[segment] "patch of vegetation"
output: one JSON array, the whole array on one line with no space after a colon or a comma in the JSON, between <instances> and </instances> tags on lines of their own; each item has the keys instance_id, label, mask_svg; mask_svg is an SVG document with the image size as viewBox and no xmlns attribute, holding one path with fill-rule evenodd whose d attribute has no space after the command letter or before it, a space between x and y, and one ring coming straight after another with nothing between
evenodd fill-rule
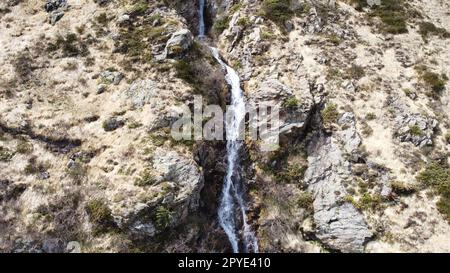
<instances>
[{"instance_id":1,"label":"patch of vegetation","mask_svg":"<svg viewBox=\"0 0 450 273\"><path fill-rule=\"evenodd\" d=\"M411 125L409 129L409 133L413 136L423 136L424 134L423 130L417 125Z\"/></svg>"},{"instance_id":2,"label":"patch of vegetation","mask_svg":"<svg viewBox=\"0 0 450 273\"><path fill-rule=\"evenodd\" d=\"M154 174L148 169L146 169L141 173L139 177L135 179L134 184L137 186L143 187L153 185L157 182Z\"/></svg>"},{"instance_id":3,"label":"patch of vegetation","mask_svg":"<svg viewBox=\"0 0 450 273\"><path fill-rule=\"evenodd\" d=\"M363 121L362 124L362 134L366 137L367 137L373 134L373 130L371 126L365 121Z\"/></svg>"},{"instance_id":4,"label":"patch of vegetation","mask_svg":"<svg viewBox=\"0 0 450 273\"><path fill-rule=\"evenodd\" d=\"M23 140L24 141L20 141L16 147L16 152L20 154L30 154L33 150L33 145Z\"/></svg>"},{"instance_id":5,"label":"patch of vegetation","mask_svg":"<svg viewBox=\"0 0 450 273\"><path fill-rule=\"evenodd\" d=\"M445 136L445 139L448 144L450 144L450 130L448 131L447 132Z\"/></svg>"},{"instance_id":6,"label":"patch of vegetation","mask_svg":"<svg viewBox=\"0 0 450 273\"><path fill-rule=\"evenodd\" d=\"M86 204L85 208L90 220L93 224L93 230L95 234L105 233L112 230L115 226L111 211L104 201L99 199L95 199L90 201Z\"/></svg>"},{"instance_id":7,"label":"patch of vegetation","mask_svg":"<svg viewBox=\"0 0 450 273\"><path fill-rule=\"evenodd\" d=\"M26 165L24 170L25 174L30 175L46 172L49 167L48 165L38 161L37 158L38 157L32 156L28 161L27 165Z\"/></svg>"},{"instance_id":8,"label":"patch of vegetation","mask_svg":"<svg viewBox=\"0 0 450 273\"><path fill-rule=\"evenodd\" d=\"M138 0L140 1L136 1L136 2L128 12L130 15L131 16L140 16L144 15L147 11L149 7L148 2L144 0Z\"/></svg>"},{"instance_id":9,"label":"patch of vegetation","mask_svg":"<svg viewBox=\"0 0 450 273\"><path fill-rule=\"evenodd\" d=\"M262 3L262 14L265 18L270 20L276 24L282 29L286 29L284 25L286 21L290 19L295 13L291 9L290 4L290 0L264 0Z\"/></svg>"},{"instance_id":10,"label":"patch of vegetation","mask_svg":"<svg viewBox=\"0 0 450 273\"><path fill-rule=\"evenodd\" d=\"M107 26L109 21L106 13L104 12L102 12L99 16L95 17L95 21L99 24L103 26Z\"/></svg>"},{"instance_id":11,"label":"patch of vegetation","mask_svg":"<svg viewBox=\"0 0 450 273\"><path fill-rule=\"evenodd\" d=\"M395 181L391 182L391 187L393 192L399 195L408 195L413 193L417 191L417 189L414 185L410 185L400 181Z\"/></svg>"},{"instance_id":12,"label":"patch of vegetation","mask_svg":"<svg viewBox=\"0 0 450 273\"><path fill-rule=\"evenodd\" d=\"M366 120L369 121L374 120L376 119L376 115L372 112L368 113L367 113L365 117Z\"/></svg>"},{"instance_id":13,"label":"patch of vegetation","mask_svg":"<svg viewBox=\"0 0 450 273\"><path fill-rule=\"evenodd\" d=\"M15 155L10 150L4 147L0 146L0 162L6 162L11 160L11 158Z\"/></svg>"},{"instance_id":14,"label":"patch of vegetation","mask_svg":"<svg viewBox=\"0 0 450 273\"><path fill-rule=\"evenodd\" d=\"M288 166L281 171L277 172L275 176L278 181L282 181L286 183L299 183L303 180L304 174L307 168L307 166L299 163L288 163Z\"/></svg>"},{"instance_id":15,"label":"patch of vegetation","mask_svg":"<svg viewBox=\"0 0 450 273\"><path fill-rule=\"evenodd\" d=\"M337 104L332 103L328 103L325 108L321 111L321 115L323 123L326 126L336 122L339 116L339 113L337 108Z\"/></svg>"},{"instance_id":16,"label":"patch of vegetation","mask_svg":"<svg viewBox=\"0 0 450 273\"><path fill-rule=\"evenodd\" d=\"M440 75L434 72L429 71L427 67L425 66L418 66L414 68L416 69L416 70L419 74L421 79L427 86L432 92L429 95L436 98L440 95L445 88L446 83L449 79L444 75Z\"/></svg>"},{"instance_id":17,"label":"patch of vegetation","mask_svg":"<svg viewBox=\"0 0 450 273\"><path fill-rule=\"evenodd\" d=\"M163 206L159 206L156 210L155 216L156 220L156 227L161 230L168 228L170 226L172 219L172 212L167 208Z\"/></svg>"},{"instance_id":18,"label":"patch of vegetation","mask_svg":"<svg viewBox=\"0 0 450 273\"><path fill-rule=\"evenodd\" d=\"M353 64L347 71L347 74L349 78L358 80L363 77L365 76L365 72L363 67L358 65Z\"/></svg>"},{"instance_id":19,"label":"patch of vegetation","mask_svg":"<svg viewBox=\"0 0 450 273\"><path fill-rule=\"evenodd\" d=\"M249 18L247 17L242 17L240 18L239 18L237 22L236 21L237 25L238 25L244 28L248 27L251 24Z\"/></svg>"},{"instance_id":20,"label":"patch of vegetation","mask_svg":"<svg viewBox=\"0 0 450 273\"><path fill-rule=\"evenodd\" d=\"M336 46L340 44L341 44L342 40L340 37L334 34L327 36L327 41L328 41L334 45Z\"/></svg>"},{"instance_id":21,"label":"patch of vegetation","mask_svg":"<svg viewBox=\"0 0 450 273\"><path fill-rule=\"evenodd\" d=\"M31 78L33 69L34 69L32 65L33 61L29 55L24 53L22 53L17 57L13 63L14 70L19 80L23 83L29 81Z\"/></svg>"},{"instance_id":22,"label":"patch of vegetation","mask_svg":"<svg viewBox=\"0 0 450 273\"><path fill-rule=\"evenodd\" d=\"M427 38L432 35L435 36L437 36L441 38L450 38L450 33L443 28L439 28L434 25L433 23L429 22L422 22L420 23L419 24L419 32L424 40L427 41Z\"/></svg>"},{"instance_id":23,"label":"patch of vegetation","mask_svg":"<svg viewBox=\"0 0 450 273\"><path fill-rule=\"evenodd\" d=\"M213 26L214 33L217 35L220 35L224 30L228 28L230 19L229 16L225 15L222 15L222 16L216 19Z\"/></svg>"},{"instance_id":24,"label":"patch of vegetation","mask_svg":"<svg viewBox=\"0 0 450 273\"><path fill-rule=\"evenodd\" d=\"M382 201L382 197L378 194L371 194L367 192L360 197L358 201L355 200L352 196L348 195L344 197L344 201L347 202L351 203L355 206L354 207L360 210L375 210L381 207Z\"/></svg>"},{"instance_id":25,"label":"patch of vegetation","mask_svg":"<svg viewBox=\"0 0 450 273\"><path fill-rule=\"evenodd\" d=\"M381 5L373 8L372 16L376 16L379 17L383 24L382 31L393 34L399 34L408 32L406 23L407 19L407 13L405 9L405 4L403 0L381 0Z\"/></svg>"},{"instance_id":26,"label":"patch of vegetation","mask_svg":"<svg viewBox=\"0 0 450 273\"><path fill-rule=\"evenodd\" d=\"M302 192L298 198L297 198L296 202L298 206L305 209L312 210L313 208L313 204L314 198L311 193L307 192Z\"/></svg>"},{"instance_id":27,"label":"patch of vegetation","mask_svg":"<svg viewBox=\"0 0 450 273\"><path fill-rule=\"evenodd\" d=\"M288 98L283 102L282 106L286 108L290 109L298 107L300 103L298 99L294 96Z\"/></svg>"},{"instance_id":28,"label":"patch of vegetation","mask_svg":"<svg viewBox=\"0 0 450 273\"><path fill-rule=\"evenodd\" d=\"M61 50L63 57L86 56L89 54L88 48L86 44L80 39L79 39L75 33L67 33L65 36L59 35L56 37L56 41L54 43L50 43L47 48L47 52L53 52Z\"/></svg>"},{"instance_id":29,"label":"patch of vegetation","mask_svg":"<svg viewBox=\"0 0 450 273\"><path fill-rule=\"evenodd\" d=\"M86 178L87 174L87 169L86 165L81 161L83 160L76 159L71 166L67 168L67 173L68 175L74 182L79 183L80 183Z\"/></svg>"},{"instance_id":30,"label":"patch of vegetation","mask_svg":"<svg viewBox=\"0 0 450 273\"><path fill-rule=\"evenodd\" d=\"M440 195L440 199L437 203L437 207L439 211L445 215L448 222L450 223L450 167L447 162L443 161L439 162L435 161L430 163L422 172L420 172L416 178L419 182L425 186L430 187L436 191Z\"/></svg>"}]
</instances>

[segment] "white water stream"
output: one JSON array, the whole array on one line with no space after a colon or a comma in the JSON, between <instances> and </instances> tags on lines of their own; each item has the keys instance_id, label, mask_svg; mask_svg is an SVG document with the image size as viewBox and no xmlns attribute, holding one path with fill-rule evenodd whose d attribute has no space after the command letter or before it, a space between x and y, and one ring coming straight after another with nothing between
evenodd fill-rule
<instances>
[{"instance_id":1,"label":"white water stream","mask_svg":"<svg viewBox=\"0 0 450 273\"><path fill-rule=\"evenodd\" d=\"M224 230L232 246L233 252L237 253L240 252L240 236L243 242L241 252L258 252L258 246L256 237L247 221L246 208L246 204L243 195L243 188L240 174L239 157L239 152L243 145L242 141L239 137L240 131L240 127L244 121L246 112L243 92L240 86L240 78L236 71L225 63L221 58L217 48L210 47L214 57L226 72L226 80L231 88L231 107L228 108L231 112L231 118L227 120L226 128L227 146L227 170L223 185L221 198L218 213L219 223ZM205 25L204 20L205 0L199 0L199 38L205 37ZM242 227L237 227L237 211L241 214Z\"/></svg>"}]
</instances>

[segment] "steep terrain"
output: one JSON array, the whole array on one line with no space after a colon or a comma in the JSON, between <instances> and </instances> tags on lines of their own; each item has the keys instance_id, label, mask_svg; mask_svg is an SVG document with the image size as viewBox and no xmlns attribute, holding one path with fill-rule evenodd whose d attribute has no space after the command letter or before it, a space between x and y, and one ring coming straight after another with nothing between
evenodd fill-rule
<instances>
[{"instance_id":1,"label":"steep terrain","mask_svg":"<svg viewBox=\"0 0 450 273\"><path fill-rule=\"evenodd\" d=\"M450 63L450 3L444 0L382 1L286 0L205 0L205 37L199 40L199 0L8 0L0 3L0 189L0 252L229 252L232 248L218 221L218 210L227 164L225 141L175 141L170 134L171 126L183 113L185 104L193 108L195 95L202 95L204 104L218 104L224 109L230 102L230 91L223 68L216 60L208 46L217 47L223 60L238 73L248 106L267 103L281 107L280 144L275 151L266 152L258 141L247 139L239 156L248 223L255 234L260 252L450 252L450 121L449 71Z\"/></svg>"}]
</instances>

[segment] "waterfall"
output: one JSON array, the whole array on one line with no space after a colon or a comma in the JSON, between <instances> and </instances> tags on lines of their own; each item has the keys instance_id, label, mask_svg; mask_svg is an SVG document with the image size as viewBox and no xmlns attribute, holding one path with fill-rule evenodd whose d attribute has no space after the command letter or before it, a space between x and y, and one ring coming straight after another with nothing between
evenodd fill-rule
<instances>
[{"instance_id":1,"label":"waterfall","mask_svg":"<svg viewBox=\"0 0 450 273\"><path fill-rule=\"evenodd\" d=\"M239 244L239 235L238 230L242 230L242 235L243 247L242 252L258 252L258 246L256 237L249 224L246 212L246 205L243 194L243 187L240 175L239 160L239 153L243 145L243 141L239 139L240 133L240 127L244 121L246 112L243 92L240 86L240 78L236 71L226 64L221 58L217 48L210 47L214 57L221 66L226 72L226 80L231 88L231 107L228 108L231 113L231 118L227 120L226 128L227 144L227 171L224 179L220 203L218 213L219 223L225 232L232 246L233 252L237 253L240 251ZM199 0L199 37L203 38L205 34L204 12L205 6L205 0ZM236 212L241 213L242 227L238 228L236 221Z\"/></svg>"}]
</instances>

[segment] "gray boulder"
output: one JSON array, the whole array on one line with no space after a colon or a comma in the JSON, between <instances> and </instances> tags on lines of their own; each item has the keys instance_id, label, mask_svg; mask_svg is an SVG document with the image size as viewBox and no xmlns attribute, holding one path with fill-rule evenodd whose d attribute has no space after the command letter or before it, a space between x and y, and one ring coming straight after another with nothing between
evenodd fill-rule
<instances>
[{"instance_id":1,"label":"gray boulder","mask_svg":"<svg viewBox=\"0 0 450 273\"><path fill-rule=\"evenodd\" d=\"M193 36L191 32L187 29L183 29L181 30L176 32L172 34L171 38L169 40L166 44L165 51L166 58L178 58L183 56L189 50L193 43Z\"/></svg>"},{"instance_id":2,"label":"gray boulder","mask_svg":"<svg viewBox=\"0 0 450 273\"><path fill-rule=\"evenodd\" d=\"M343 152L338 144L338 140L333 137L318 135L311 143L308 148L308 168L305 174L305 181L308 186L308 190L314 195L315 199L313 203L314 211L314 220L316 227L316 236L326 245L331 248L344 252L363 252L365 242L373 235L366 223L361 213L350 203L344 202L344 198L347 194L346 190L343 184L345 180L350 174L351 165L344 157Z\"/></svg>"}]
</instances>

